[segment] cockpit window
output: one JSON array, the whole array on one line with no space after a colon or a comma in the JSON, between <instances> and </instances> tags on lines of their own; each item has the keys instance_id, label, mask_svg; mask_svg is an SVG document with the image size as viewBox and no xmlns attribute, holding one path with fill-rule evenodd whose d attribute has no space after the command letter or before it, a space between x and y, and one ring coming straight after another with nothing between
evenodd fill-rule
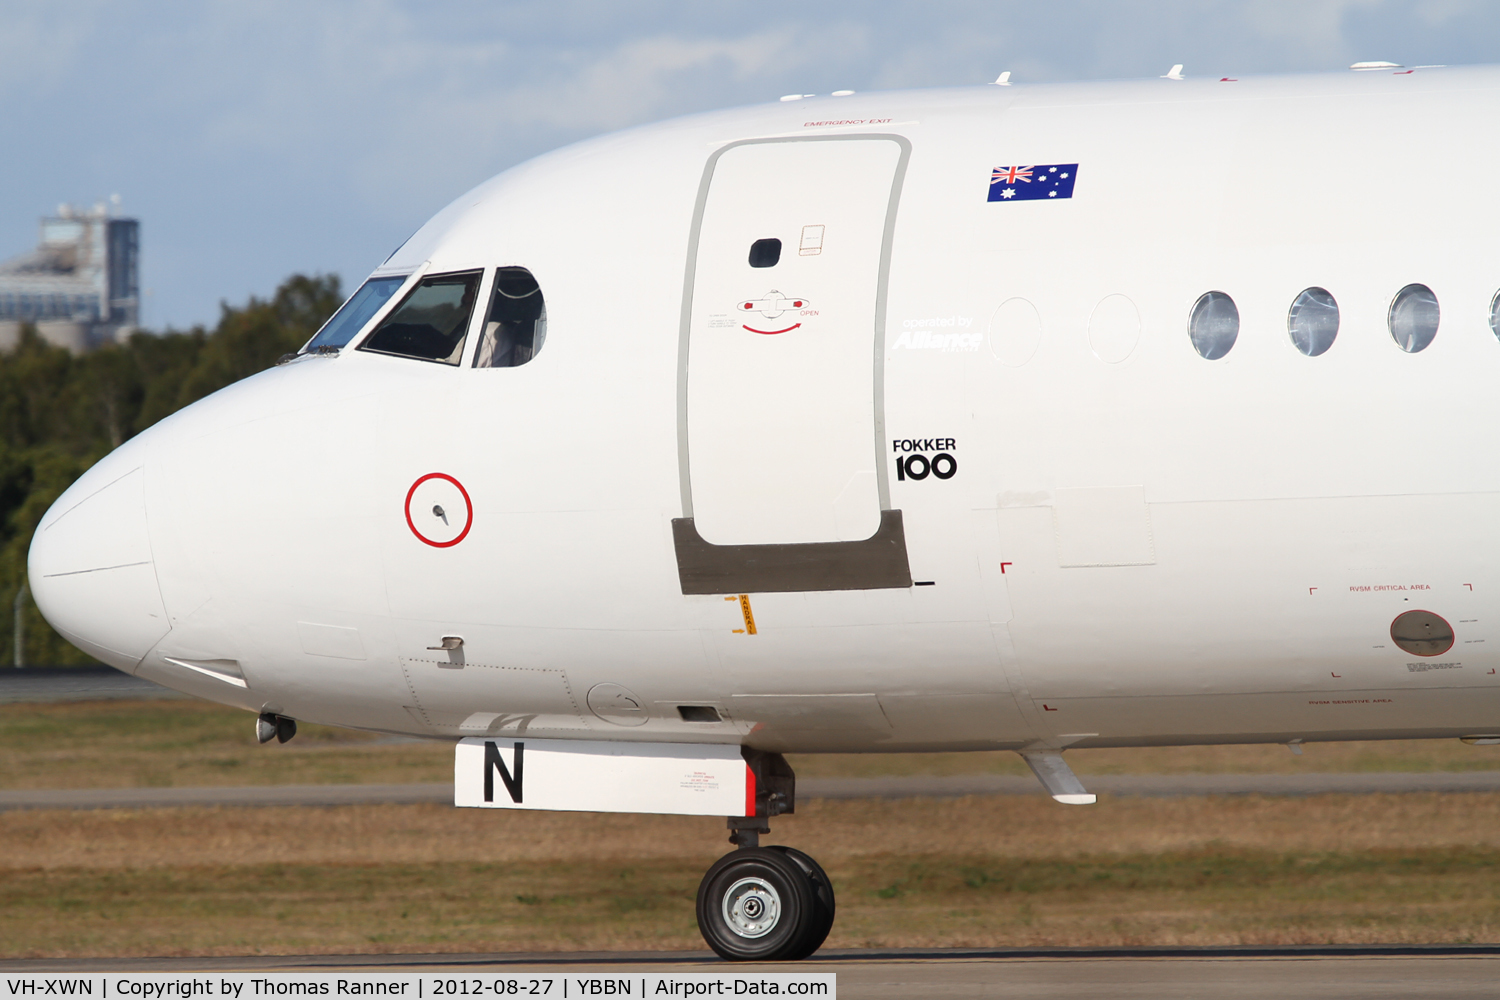
<instances>
[{"instance_id":1,"label":"cockpit window","mask_svg":"<svg viewBox=\"0 0 1500 1000\"><path fill-rule=\"evenodd\" d=\"M541 350L546 336L546 313L543 296L533 275L524 267L502 267L497 270L492 297L474 365L480 368L516 367L528 362Z\"/></svg>"},{"instance_id":2,"label":"cockpit window","mask_svg":"<svg viewBox=\"0 0 1500 1000\"><path fill-rule=\"evenodd\" d=\"M430 276L423 279L401 303L389 313L358 349L454 365L459 363L482 274L481 270Z\"/></svg>"},{"instance_id":3,"label":"cockpit window","mask_svg":"<svg viewBox=\"0 0 1500 1000\"><path fill-rule=\"evenodd\" d=\"M371 278L363 284L304 347L302 352L310 352L322 347L343 348L406 281L406 276Z\"/></svg>"}]
</instances>

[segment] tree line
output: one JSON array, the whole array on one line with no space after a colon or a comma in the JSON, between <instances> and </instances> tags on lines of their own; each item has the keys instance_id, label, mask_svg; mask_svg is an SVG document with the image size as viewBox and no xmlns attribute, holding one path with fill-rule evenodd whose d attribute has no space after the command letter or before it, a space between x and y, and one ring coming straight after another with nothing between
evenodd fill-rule
<instances>
[{"instance_id":1,"label":"tree line","mask_svg":"<svg viewBox=\"0 0 1500 1000\"><path fill-rule=\"evenodd\" d=\"M222 304L220 320L212 330L199 326L187 331L137 332L126 341L77 356L43 341L33 327L23 327L16 347L0 355L0 596L0 663L9 664L14 656L16 599L22 609L23 656L25 664L85 664L94 662L55 633L24 594L27 552L37 525L53 501L90 466L126 440L179 409L238 380L271 366L282 354L297 350L343 302L339 279L336 275L294 275L281 284L269 300L253 297L240 308Z\"/></svg>"}]
</instances>

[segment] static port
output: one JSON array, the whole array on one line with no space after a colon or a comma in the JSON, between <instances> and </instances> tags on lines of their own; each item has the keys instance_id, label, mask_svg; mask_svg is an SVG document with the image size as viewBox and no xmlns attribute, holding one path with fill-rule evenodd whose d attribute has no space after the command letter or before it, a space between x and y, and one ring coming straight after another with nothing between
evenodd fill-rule
<instances>
[{"instance_id":1,"label":"static port","mask_svg":"<svg viewBox=\"0 0 1500 1000\"><path fill-rule=\"evenodd\" d=\"M1426 657L1440 655L1446 652L1454 645L1455 637L1451 626L1440 616L1427 610L1413 610L1400 615L1393 621L1390 632L1393 642L1404 651L1414 655Z\"/></svg>"}]
</instances>

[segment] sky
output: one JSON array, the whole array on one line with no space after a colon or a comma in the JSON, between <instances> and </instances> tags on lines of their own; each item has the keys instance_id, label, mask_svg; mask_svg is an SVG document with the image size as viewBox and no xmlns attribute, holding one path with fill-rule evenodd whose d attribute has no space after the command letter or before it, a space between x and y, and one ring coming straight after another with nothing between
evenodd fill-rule
<instances>
[{"instance_id":1,"label":"sky","mask_svg":"<svg viewBox=\"0 0 1500 1000\"><path fill-rule=\"evenodd\" d=\"M123 214L141 219L143 323L153 329L215 323L221 305L267 295L290 273L339 273L347 292L432 214L475 184L537 154L600 133L699 111L773 101L782 94L984 84L1008 68L1015 83L1156 77L1181 62L1188 76L1344 70L1355 60L1387 60L1408 65L1489 63L1500 42L1500 4L1478 0L986 0L739 2L712 0L306 0L105 2L101 0L0 0L0 259L32 249L38 218L65 202L88 206L118 193Z\"/></svg>"}]
</instances>

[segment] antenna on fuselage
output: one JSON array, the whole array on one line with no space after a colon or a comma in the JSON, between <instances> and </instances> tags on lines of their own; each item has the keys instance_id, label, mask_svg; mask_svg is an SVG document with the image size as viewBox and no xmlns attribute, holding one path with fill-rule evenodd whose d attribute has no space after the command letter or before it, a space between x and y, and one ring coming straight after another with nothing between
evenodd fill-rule
<instances>
[{"instance_id":1,"label":"antenna on fuselage","mask_svg":"<svg viewBox=\"0 0 1500 1000\"><path fill-rule=\"evenodd\" d=\"M1182 72L1183 68L1183 64L1176 64L1171 67L1168 73L1159 78L1179 81L1184 79Z\"/></svg>"},{"instance_id":2,"label":"antenna on fuselage","mask_svg":"<svg viewBox=\"0 0 1500 1000\"><path fill-rule=\"evenodd\" d=\"M993 85L1004 86L1011 86L1010 81L1011 71L1008 70L1001 73L993 83Z\"/></svg>"}]
</instances>

